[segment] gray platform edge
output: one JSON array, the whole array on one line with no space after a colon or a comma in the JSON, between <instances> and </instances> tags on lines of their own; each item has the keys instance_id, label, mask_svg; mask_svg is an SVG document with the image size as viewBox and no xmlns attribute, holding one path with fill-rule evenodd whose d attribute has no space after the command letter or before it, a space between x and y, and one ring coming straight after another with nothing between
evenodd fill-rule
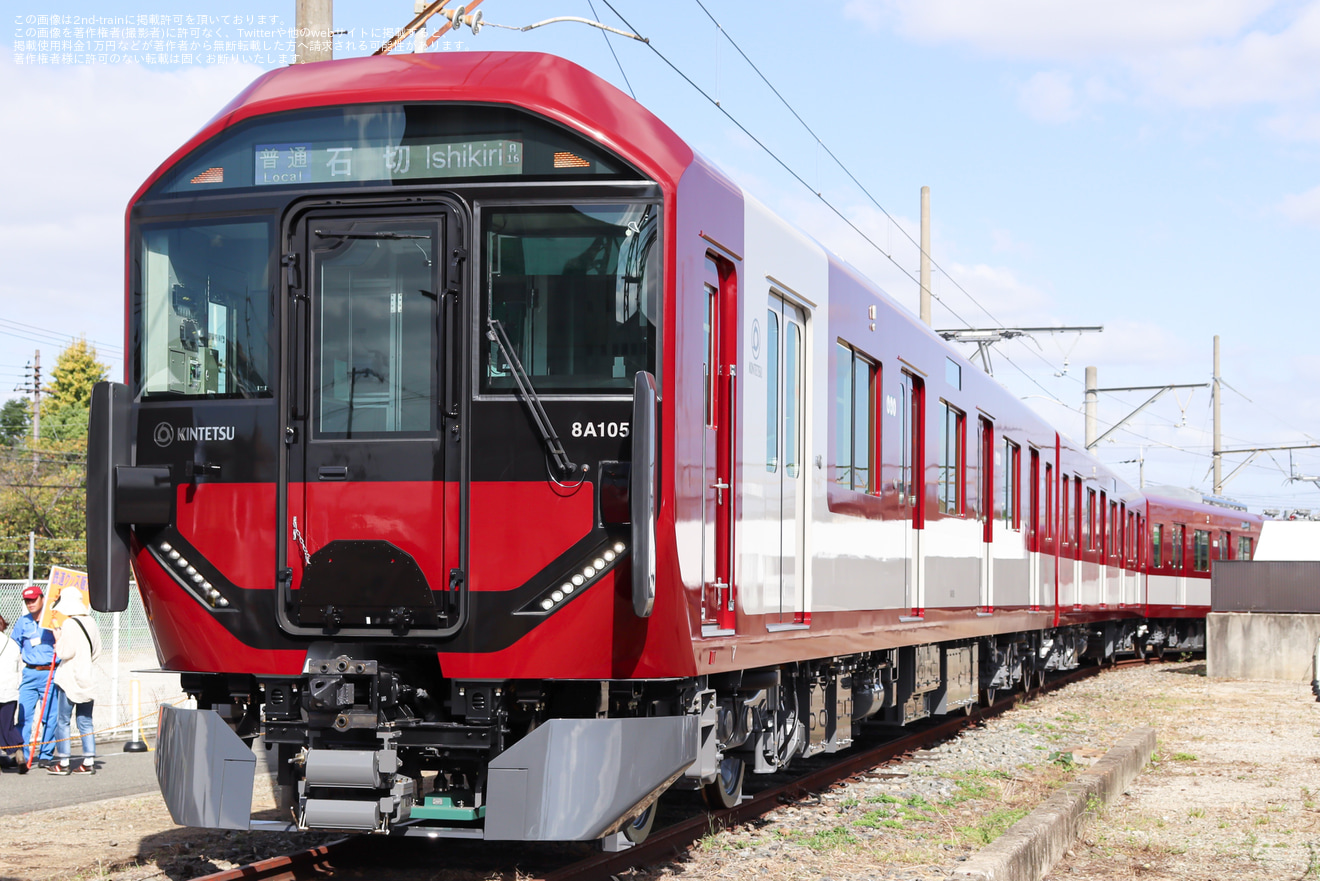
<instances>
[{"instance_id":1,"label":"gray platform edge","mask_svg":"<svg viewBox=\"0 0 1320 881\"><path fill-rule=\"evenodd\" d=\"M950 876L957 881L1040 881L1072 844L1089 818L1094 798L1106 804L1127 788L1154 753L1157 735L1153 728L1143 727L1131 731L1088 770L1078 775L1077 779L1057 792L991 844L974 855Z\"/></svg>"}]
</instances>

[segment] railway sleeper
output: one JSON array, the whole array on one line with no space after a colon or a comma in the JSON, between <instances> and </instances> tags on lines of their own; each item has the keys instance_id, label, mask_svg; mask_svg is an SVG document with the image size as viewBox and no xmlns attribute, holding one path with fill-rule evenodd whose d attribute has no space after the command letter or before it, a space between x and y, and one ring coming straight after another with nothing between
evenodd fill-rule
<instances>
[{"instance_id":1,"label":"railway sleeper","mask_svg":"<svg viewBox=\"0 0 1320 881\"><path fill-rule=\"evenodd\" d=\"M602 840L615 847L646 837L658 797L669 788L699 789L712 808L730 807L741 798L745 774L774 774L796 759L848 749L864 726L895 727L993 702L998 691L1038 683L1045 674L1157 645L1184 651L1204 646L1204 630L1194 622L1117 623L908 646L680 680L616 681L450 680L421 656L374 656L369 646L324 646L311 653L301 676L268 677L186 674L183 687L197 699L198 710L168 707L162 712L157 771L172 817L181 824L234 829L281 828L413 833L498 840ZM256 759L249 742L258 729L276 758L277 783L289 810L288 822L252 821L250 814Z\"/></svg>"}]
</instances>

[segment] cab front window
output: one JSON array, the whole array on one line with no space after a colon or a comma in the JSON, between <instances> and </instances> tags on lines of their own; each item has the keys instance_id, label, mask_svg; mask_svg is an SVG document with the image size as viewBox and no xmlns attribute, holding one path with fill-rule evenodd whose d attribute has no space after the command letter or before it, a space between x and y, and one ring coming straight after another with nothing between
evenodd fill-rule
<instances>
[{"instance_id":1,"label":"cab front window","mask_svg":"<svg viewBox=\"0 0 1320 881\"><path fill-rule=\"evenodd\" d=\"M266 397L271 395L270 335L274 277L271 267L272 227L266 219L147 226L142 230L135 267L132 368L135 395L146 397Z\"/></svg>"},{"instance_id":2,"label":"cab front window","mask_svg":"<svg viewBox=\"0 0 1320 881\"><path fill-rule=\"evenodd\" d=\"M647 203L486 208L481 217L484 264L481 393L507 393L517 388L510 364L485 333L487 322L498 322L536 390L542 394L631 393L637 371L656 371L660 299L659 205Z\"/></svg>"}]
</instances>

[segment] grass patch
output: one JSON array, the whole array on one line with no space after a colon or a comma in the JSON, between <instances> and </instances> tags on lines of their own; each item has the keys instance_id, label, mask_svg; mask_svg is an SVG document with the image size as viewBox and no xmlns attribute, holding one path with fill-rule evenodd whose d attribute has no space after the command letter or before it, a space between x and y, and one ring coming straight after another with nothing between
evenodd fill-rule
<instances>
[{"instance_id":1,"label":"grass patch","mask_svg":"<svg viewBox=\"0 0 1320 881\"><path fill-rule=\"evenodd\" d=\"M1197 761L1197 757L1193 754L1184 752L1177 752L1172 756L1172 760L1176 762L1193 762Z\"/></svg>"},{"instance_id":2,"label":"grass patch","mask_svg":"<svg viewBox=\"0 0 1320 881\"><path fill-rule=\"evenodd\" d=\"M837 826L830 829L820 830L810 835L804 835L798 841L813 850L820 851L835 850L850 847L857 843L857 839L846 826Z\"/></svg>"},{"instance_id":3,"label":"grass patch","mask_svg":"<svg viewBox=\"0 0 1320 881\"><path fill-rule=\"evenodd\" d=\"M1028 814L1027 808L1002 808L989 812L976 825L956 827L956 832L963 843L978 847L988 845L999 837L1013 825Z\"/></svg>"}]
</instances>

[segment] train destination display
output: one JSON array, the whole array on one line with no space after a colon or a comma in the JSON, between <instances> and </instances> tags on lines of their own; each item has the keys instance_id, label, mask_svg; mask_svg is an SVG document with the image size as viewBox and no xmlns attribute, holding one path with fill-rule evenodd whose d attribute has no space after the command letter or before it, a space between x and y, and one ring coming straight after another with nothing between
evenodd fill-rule
<instances>
[{"instance_id":1,"label":"train destination display","mask_svg":"<svg viewBox=\"0 0 1320 881\"><path fill-rule=\"evenodd\" d=\"M426 179L521 174L523 170L523 142L519 140L495 139L486 140L377 146L324 145L305 143L257 144L254 148L254 182L257 186L384 180Z\"/></svg>"}]
</instances>

